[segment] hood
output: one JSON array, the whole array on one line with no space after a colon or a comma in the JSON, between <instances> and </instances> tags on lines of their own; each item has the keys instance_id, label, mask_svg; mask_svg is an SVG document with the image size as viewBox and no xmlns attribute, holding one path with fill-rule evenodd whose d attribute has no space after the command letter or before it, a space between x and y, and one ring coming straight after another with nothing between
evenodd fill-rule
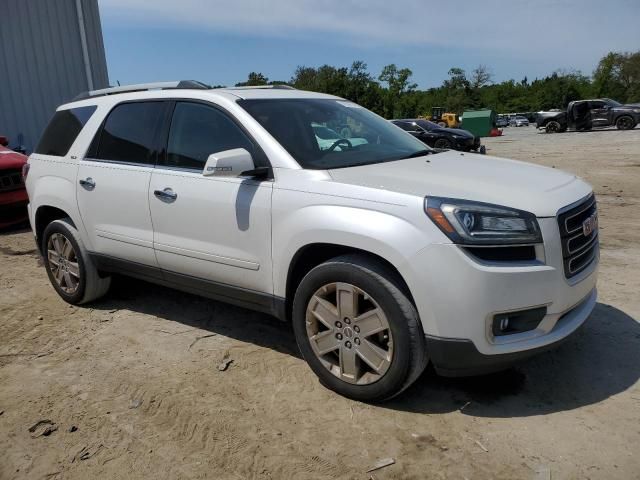
<instances>
[{"instance_id":1,"label":"hood","mask_svg":"<svg viewBox=\"0 0 640 480\"><path fill-rule=\"evenodd\" d=\"M27 156L21 154L13 151L13 150L0 146L0 170L11 169L21 169L23 165L27 162Z\"/></svg>"},{"instance_id":2,"label":"hood","mask_svg":"<svg viewBox=\"0 0 640 480\"><path fill-rule=\"evenodd\" d=\"M540 217L554 217L559 209L588 195L592 188L585 182L574 175L558 170L528 163L488 156L452 151L411 159L339 169L329 170L332 180L342 183L368 187L423 197L429 195L479 201L501 205L528 211Z\"/></svg>"},{"instance_id":3,"label":"hood","mask_svg":"<svg viewBox=\"0 0 640 480\"><path fill-rule=\"evenodd\" d=\"M430 131L434 133L443 132L453 134L464 137L469 138L473 138L474 136L473 134L466 130L461 129L447 128L441 128L437 129L434 129Z\"/></svg>"},{"instance_id":4,"label":"hood","mask_svg":"<svg viewBox=\"0 0 640 480\"><path fill-rule=\"evenodd\" d=\"M636 109L640 108L640 103L636 103L634 104L626 104L613 108L620 109Z\"/></svg>"}]
</instances>

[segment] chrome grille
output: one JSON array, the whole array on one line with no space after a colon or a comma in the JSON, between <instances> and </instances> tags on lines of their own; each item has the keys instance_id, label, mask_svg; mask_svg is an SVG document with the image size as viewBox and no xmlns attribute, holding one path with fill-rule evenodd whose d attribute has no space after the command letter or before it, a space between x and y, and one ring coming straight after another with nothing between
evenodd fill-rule
<instances>
[{"instance_id":1,"label":"chrome grille","mask_svg":"<svg viewBox=\"0 0 640 480\"><path fill-rule=\"evenodd\" d=\"M10 169L6 170L0 170L0 191L8 191L17 189L22 188L23 184L21 173L21 171L17 169Z\"/></svg>"},{"instance_id":2,"label":"chrome grille","mask_svg":"<svg viewBox=\"0 0 640 480\"><path fill-rule=\"evenodd\" d=\"M585 269L593 262L596 257L598 249L598 228L593 228L590 232L588 228L585 231L585 223L592 219L597 220L597 208L595 196L591 195L584 201L578 205L560 213L558 216L558 222L561 236L564 270L566 278L570 278L576 275Z\"/></svg>"}]
</instances>

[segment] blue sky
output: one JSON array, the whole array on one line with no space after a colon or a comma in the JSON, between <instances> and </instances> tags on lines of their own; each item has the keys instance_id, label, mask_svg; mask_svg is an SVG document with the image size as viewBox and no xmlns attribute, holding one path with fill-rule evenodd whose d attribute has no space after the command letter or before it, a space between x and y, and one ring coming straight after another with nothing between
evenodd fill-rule
<instances>
[{"instance_id":1,"label":"blue sky","mask_svg":"<svg viewBox=\"0 0 640 480\"><path fill-rule=\"evenodd\" d=\"M110 82L122 84L181 79L196 79L212 84L232 85L245 79L250 71L260 71L273 80L288 80L298 65L317 66L327 63L336 66L349 66L353 60L364 60L376 77L384 65L391 63L410 68L420 88L439 86L452 65L470 71L480 64L488 65L496 81L540 77L559 69L578 69L589 75L600 58L609 51L631 51L640 49L640 0L437 0L244 0L226 1L204 0L99 0Z\"/></svg>"}]
</instances>

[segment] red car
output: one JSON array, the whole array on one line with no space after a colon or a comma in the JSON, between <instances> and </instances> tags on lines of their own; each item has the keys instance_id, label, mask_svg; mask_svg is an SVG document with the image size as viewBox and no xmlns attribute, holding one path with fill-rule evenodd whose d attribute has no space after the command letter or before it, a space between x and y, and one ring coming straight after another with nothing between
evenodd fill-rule
<instances>
[{"instance_id":1,"label":"red car","mask_svg":"<svg viewBox=\"0 0 640 480\"><path fill-rule=\"evenodd\" d=\"M9 144L6 137L0 137L0 229L2 229L20 224L26 222L28 218L27 213L27 208L28 198L22 175L23 166L27 164L28 157L5 147Z\"/></svg>"}]
</instances>

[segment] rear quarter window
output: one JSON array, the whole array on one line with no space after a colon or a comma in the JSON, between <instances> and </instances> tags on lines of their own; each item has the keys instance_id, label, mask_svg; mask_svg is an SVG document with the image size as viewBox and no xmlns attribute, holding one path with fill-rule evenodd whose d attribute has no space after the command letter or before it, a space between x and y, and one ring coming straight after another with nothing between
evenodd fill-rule
<instances>
[{"instance_id":1,"label":"rear quarter window","mask_svg":"<svg viewBox=\"0 0 640 480\"><path fill-rule=\"evenodd\" d=\"M44 132L36 149L35 153L47 155L60 156L65 156L68 152L81 130L96 110L97 106L86 106L57 111L52 118Z\"/></svg>"}]
</instances>

